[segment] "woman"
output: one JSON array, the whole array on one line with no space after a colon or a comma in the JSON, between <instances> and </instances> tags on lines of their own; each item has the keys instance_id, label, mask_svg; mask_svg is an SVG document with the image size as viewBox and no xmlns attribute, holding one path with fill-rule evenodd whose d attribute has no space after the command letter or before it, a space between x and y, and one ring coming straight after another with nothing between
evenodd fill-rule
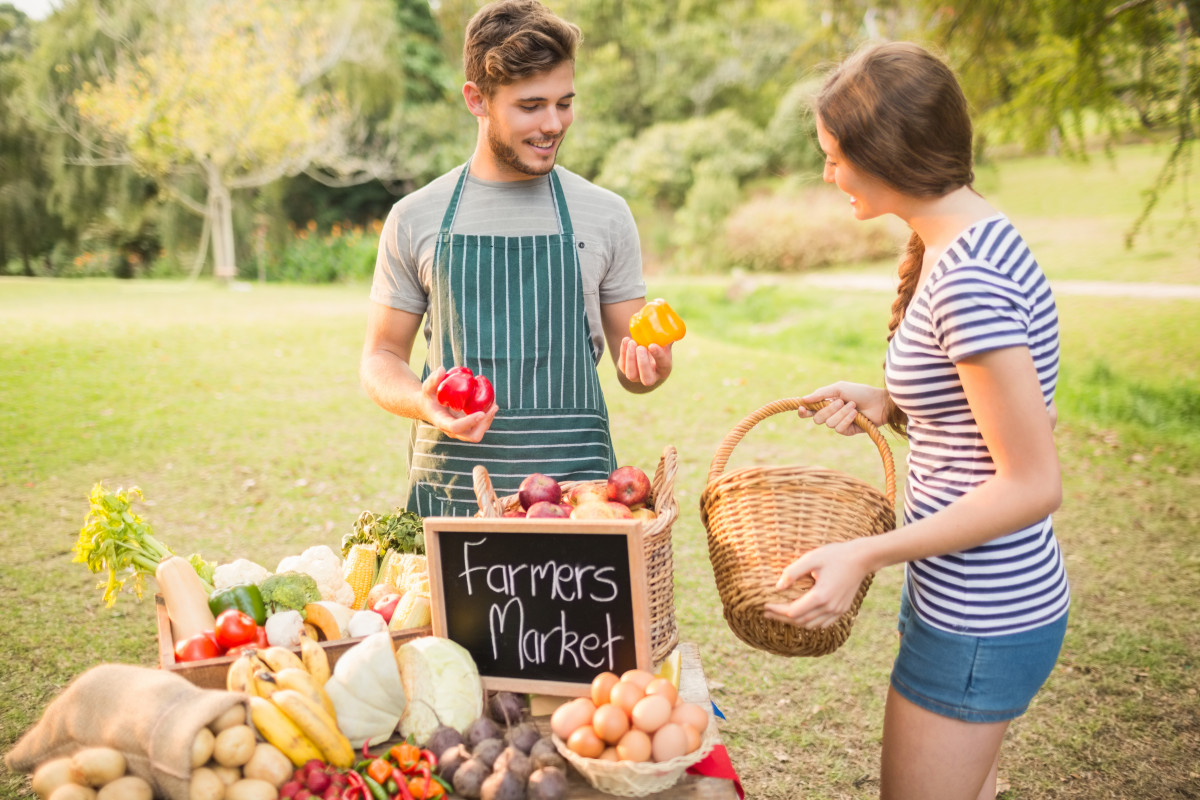
<instances>
[{"instance_id":1,"label":"woman","mask_svg":"<svg viewBox=\"0 0 1200 800\"><path fill-rule=\"evenodd\" d=\"M1070 592L1050 517L1061 501L1061 479L1051 427L1058 361L1058 314L1046 279L1013 225L972 188L972 131L965 98L952 72L938 59L911 43L869 46L843 63L829 78L815 101L817 137L827 157L823 177L849 196L853 214L860 221L892 213L912 227L890 325L884 388L841 382L814 390L805 400L831 399L826 409L799 413L849 436L857 413L908 434L910 445L903 525L887 534L834 544L805 553L783 571L778 588L812 575L816 585L793 603L768 605L767 616L806 628L826 627L848 609L863 576L894 564L907 563L899 620L901 640L886 704L881 772L881 798L994 799L999 751L1009 721L1023 713L1054 667L1065 631Z\"/></svg>"}]
</instances>

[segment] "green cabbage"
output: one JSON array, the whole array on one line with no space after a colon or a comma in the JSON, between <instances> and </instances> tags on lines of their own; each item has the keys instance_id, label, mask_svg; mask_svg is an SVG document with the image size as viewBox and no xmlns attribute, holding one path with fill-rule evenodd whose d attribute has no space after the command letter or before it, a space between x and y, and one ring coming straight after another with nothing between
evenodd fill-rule
<instances>
[{"instance_id":1,"label":"green cabbage","mask_svg":"<svg viewBox=\"0 0 1200 800\"><path fill-rule=\"evenodd\" d=\"M466 649L452 640L433 636L422 636L401 645L396 653L407 704L400 722L400 731L403 738L414 737L416 742L425 742L442 723L461 732L482 715L484 695L482 683L474 660Z\"/></svg>"}]
</instances>

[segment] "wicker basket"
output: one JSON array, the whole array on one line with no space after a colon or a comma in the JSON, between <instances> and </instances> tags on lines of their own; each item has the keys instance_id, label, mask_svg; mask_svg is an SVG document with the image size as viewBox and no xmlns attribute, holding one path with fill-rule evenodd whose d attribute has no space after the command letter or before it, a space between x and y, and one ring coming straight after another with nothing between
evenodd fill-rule
<instances>
[{"instance_id":1,"label":"wicker basket","mask_svg":"<svg viewBox=\"0 0 1200 800\"><path fill-rule=\"evenodd\" d=\"M711 752L717 742L717 730L714 716L709 715L709 720L698 749L683 756L662 762L646 762L612 761L584 758L568 748L563 740L552 734L552 739L559 753L596 789L607 794L628 797L641 797L663 791L675 785L690 766L699 762Z\"/></svg>"},{"instance_id":2,"label":"wicker basket","mask_svg":"<svg viewBox=\"0 0 1200 800\"><path fill-rule=\"evenodd\" d=\"M812 578L804 577L782 592L774 588L783 569L805 551L830 543L883 533L895 527L895 473L891 451L880 432L860 413L855 421L877 446L885 471L886 493L850 475L819 467L749 467L722 474L732 450L757 423L775 414L797 410L802 403L798 397L772 402L749 415L724 437L712 461L700 503L701 517L708 533L709 555L727 623L741 640L758 649L784 656L818 656L832 653L845 642L874 575L864 577L850 609L828 628L810 630L765 618L765 604L791 602L813 586ZM829 401L803 404L815 412Z\"/></svg>"},{"instance_id":3,"label":"wicker basket","mask_svg":"<svg viewBox=\"0 0 1200 800\"><path fill-rule=\"evenodd\" d=\"M651 482L650 507L655 510L657 518L643 524L643 546L647 587L647 601L650 617L650 640L651 660L656 665L668 656L678 643L678 631L676 623L673 597L674 579L671 528L679 513L673 489L677 466L677 456L675 447L668 445L664 450ZM505 512L520 508L518 495L497 497L485 467L478 465L473 470L474 489L482 517L503 517ZM588 483L604 486L605 480L590 481L565 481L561 483L564 493L577 484Z\"/></svg>"}]
</instances>

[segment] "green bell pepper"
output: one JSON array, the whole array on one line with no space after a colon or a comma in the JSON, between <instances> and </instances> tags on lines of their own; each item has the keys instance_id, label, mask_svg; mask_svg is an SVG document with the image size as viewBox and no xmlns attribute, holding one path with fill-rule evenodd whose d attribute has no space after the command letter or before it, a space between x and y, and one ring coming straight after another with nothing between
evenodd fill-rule
<instances>
[{"instance_id":1,"label":"green bell pepper","mask_svg":"<svg viewBox=\"0 0 1200 800\"><path fill-rule=\"evenodd\" d=\"M257 625L264 625L267 618L265 603L258 587L253 584L238 584L216 590L209 596L208 605L214 617L218 616L222 611L232 608L242 611L252 617Z\"/></svg>"}]
</instances>

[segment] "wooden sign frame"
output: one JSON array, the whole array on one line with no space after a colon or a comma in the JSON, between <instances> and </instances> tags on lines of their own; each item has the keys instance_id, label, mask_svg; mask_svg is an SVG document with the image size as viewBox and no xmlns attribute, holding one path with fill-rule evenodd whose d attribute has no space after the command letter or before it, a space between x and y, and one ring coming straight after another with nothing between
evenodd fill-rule
<instances>
[{"instance_id":1,"label":"wooden sign frame","mask_svg":"<svg viewBox=\"0 0 1200 800\"><path fill-rule=\"evenodd\" d=\"M430 580L432 629L434 635L455 640L470 651L473 643L456 640L448 614L443 548L447 534L473 534L502 537L515 534L555 537L610 536L623 543L617 552L625 552L621 563L628 562L630 615L627 628L632 628L633 647L637 668L650 669L650 624L641 521L635 520L580 520L500 518L428 517L424 521L425 542ZM622 671L632 666L609 667L602 665L589 671L577 669L578 678L567 675L573 670L563 669L561 678L528 678L504 674L489 674L486 666L479 666L484 687L489 690L567 696L589 696L592 677L604 671ZM497 642L493 633L491 641L494 650ZM493 605L488 617L498 609ZM540 672L554 668L539 667Z\"/></svg>"}]
</instances>

